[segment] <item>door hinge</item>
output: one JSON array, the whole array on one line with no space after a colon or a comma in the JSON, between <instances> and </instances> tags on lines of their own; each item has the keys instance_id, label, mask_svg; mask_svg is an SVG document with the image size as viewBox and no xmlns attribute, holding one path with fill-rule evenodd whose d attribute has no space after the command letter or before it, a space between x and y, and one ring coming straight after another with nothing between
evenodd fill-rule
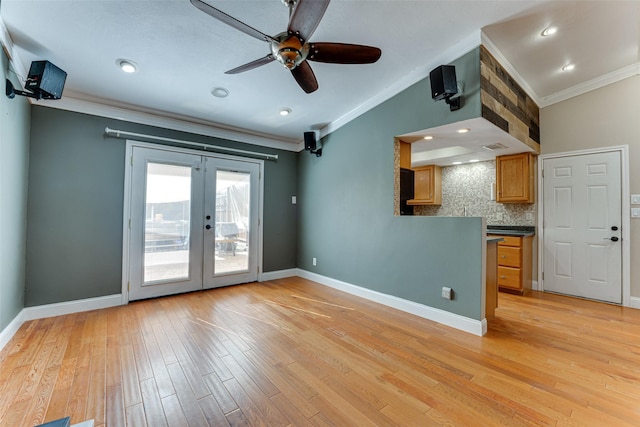
<instances>
[{"instance_id":1,"label":"door hinge","mask_svg":"<svg viewBox=\"0 0 640 427\"><path fill-rule=\"evenodd\" d=\"M131 229L131 219L129 219L128 222L128 228Z\"/></svg>"},{"instance_id":2,"label":"door hinge","mask_svg":"<svg viewBox=\"0 0 640 427\"><path fill-rule=\"evenodd\" d=\"M130 282L127 283L127 289L129 293L130 291Z\"/></svg>"},{"instance_id":3,"label":"door hinge","mask_svg":"<svg viewBox=\"0 0 640 427\"><path fill-rule=\"evenodd\" d=\"M130 161L130 165L133 166L133 156L131 156Z\"/></svg>"},{"instance_id":4,"label":"door hinge","mask_svg":"<svg viewBox=\"0 0 640 427\"><path fill-rule=\"evenodd\" d=\"M202 167L201 162L195 162L193 167L194 167L195 170L199 171Z\"/></svg>"}]
</instances>

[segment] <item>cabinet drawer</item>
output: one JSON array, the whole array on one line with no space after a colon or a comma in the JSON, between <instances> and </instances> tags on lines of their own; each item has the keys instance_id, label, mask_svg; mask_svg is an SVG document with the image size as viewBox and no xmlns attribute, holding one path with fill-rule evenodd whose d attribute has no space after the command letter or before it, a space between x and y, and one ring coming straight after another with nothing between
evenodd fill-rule
<instances>
[{"instance_id":1,"label":"cabinet drawer","mask_svg":"<svg viewBox=\"0 0 640 427\"><path fill-rule=\"evenodd\" d=\"M499 236L505 239L501 242L499 242L499 246L509 246L520 247L521 243L522 237L514 236Z\"/></svg>"},{"instance_id":2,"label":"cabinet drawer","mask_svg":"<svg viewBox=\"0 0 640 427\"><path fill-rule=\"evenodd\" d=\"M517 268L506 267L498 266L498 279L497 281L499 286L507 287L515 289L521 289L521 283L520 276L521 270Z\"/></svg>"},{"instance_id":3,"label":"cabinet drawer","mask_svg":"<svg viewBox=\"0 0 640 427\"><path fill-rule=\"evenodd\" d=\"M504 266L520 268L521 266L521 249L518 247L502 246L498 246L498 266Z\"/></svg>"}]
</instances>

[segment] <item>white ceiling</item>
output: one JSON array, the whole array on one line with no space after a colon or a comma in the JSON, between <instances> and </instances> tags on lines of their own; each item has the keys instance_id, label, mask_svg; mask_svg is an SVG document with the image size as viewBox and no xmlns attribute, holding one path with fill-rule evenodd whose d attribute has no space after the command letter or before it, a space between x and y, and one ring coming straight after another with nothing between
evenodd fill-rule
<instances>
[{"instance_id":1,"label":"white ceiling","mask_svg":"<svg viewBox=\"0 0 640 427\"><path fill-rule=\"evenodd\" d=\"M457 58L480 43L482 28L484 41L536 101L543 105L638 72L640 37L640 1L588 1L490 0L476 1L332 0L311 41L327 41L372 45L383 49L380 61L369 65L346 65L311 63L320 87L315 93L305 94L277 61L238 75L225 75L224 71L266 55L270 46L223 24L192 6L188 0L65 0L1 0L0 15L7 30L0 36L22 77L33 60L47 59L69 73L61 101L35 101L66 109L111 111L111 116L126 117L133 110L138 117L169 118L200 124L194 128L222 136L237 135L231 139L270 141L283 148L296 149L304 131L321 128L324 135L425 76L432 68ZM274 35L286 29L289 12L280 0L209 0L210 4L265 33ZM115 65L120 57L136 62L139 72L125 75ZM539 34L550 23L559 27L557 35L543 40ZM222 100L211 95L213 87L226 87L231 94ZM577 65L571 73L558 72L568 61ZM286 106L294 112L283 118L277 112Z\"/></svg>"}]
</instances>

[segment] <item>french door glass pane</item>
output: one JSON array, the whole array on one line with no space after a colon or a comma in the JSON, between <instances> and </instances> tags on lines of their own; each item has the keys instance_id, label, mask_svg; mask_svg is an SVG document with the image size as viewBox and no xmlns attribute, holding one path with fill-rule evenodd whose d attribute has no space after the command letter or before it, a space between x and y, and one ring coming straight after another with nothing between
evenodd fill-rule
<instances>
[{"instance_id":1,"label":"french door glass pane","mask_svg":"<svg viewBox=\"0 0 640 427\"><path fill-rule=\"evenodd\" d=\"M225 274L248 270L249 261L248 254L250 230L250 174L245 172L226 171L218 170L216 176L216 223L215 266L214 270L216 275Z\"/></svg>"},{"instance_id":2,"label":"french door glass pane","mask_svg":"<svg viewBox=\"0 0 640 427\"><path fill-rule=\"evenodd\" d=\"M163 281L189 279L190 216L191 210L191 167L149 162L147 166L146 185L144 241L145 245L144 256L144 283Z\"/></svg>"}]
</instances>

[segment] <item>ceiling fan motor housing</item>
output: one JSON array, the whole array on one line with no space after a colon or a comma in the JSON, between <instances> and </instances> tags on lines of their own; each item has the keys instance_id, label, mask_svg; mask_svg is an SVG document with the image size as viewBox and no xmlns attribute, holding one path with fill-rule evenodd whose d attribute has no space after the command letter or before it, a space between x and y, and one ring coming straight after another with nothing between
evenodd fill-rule
<instances>
[{"instance_id":1,"label":"ceiling fan motor housing","mask_svg":"<svg viewBox=\"0 0 640 427\"><path fill-rule=\"evenodd\" d=\"M306 59L309 51L308 45L301 40L297 35L284 32L274 37L274 41L271 42L271 50L274 57L288 69L293 69Z\"/></svg>"}]
</instances>

